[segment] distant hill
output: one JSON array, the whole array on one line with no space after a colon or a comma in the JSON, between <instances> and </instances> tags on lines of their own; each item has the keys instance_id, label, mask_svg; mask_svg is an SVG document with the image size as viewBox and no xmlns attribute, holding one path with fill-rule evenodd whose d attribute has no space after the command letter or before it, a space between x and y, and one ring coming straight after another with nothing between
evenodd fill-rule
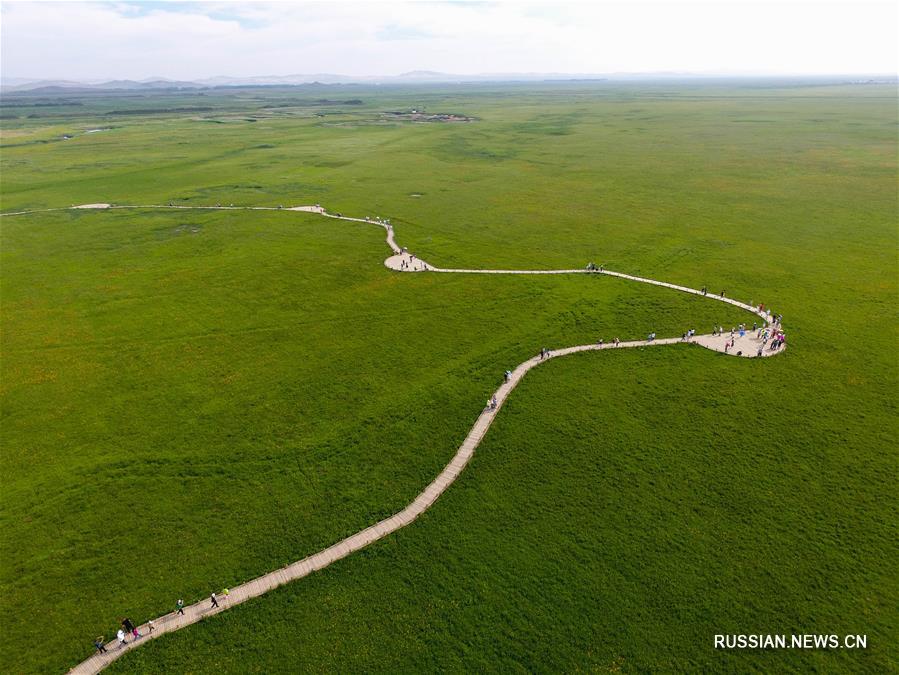
<instances>
[{"instance_id":1,"label":"distant hill","mask_svg":"<svg viewBox=\"0 0 899 675\"><path fill-rule=\"evenodd\" d=\"M521 73L464 75L432 71L416 70L388 76L352 76L322 73L240 77L219 76L191 81L156 78L145 80L115 80L100 82L84 82L64 80L28 80L24 78L7 78L0 81L0 90L6 93L25 92L57 93L61 91L130 91L176 89L201 89L219 87L248 86L282 86L324 84L371 84L488 82L493 81L533 81L587 79L605 79L596 75Z\"/></svg>"},{"instance_id":2,"label":"distant hill","mask_svg":"<svg viewBox=\"0 0 899 675\"><path fill-rule=\"evenodd\" d=\"M424 70L412 70L397 75L375 76L353 76L324 73L238 77L219 76L195 80L172 80L157 77L140 80L123 79L100 82L82 82L66 80L28 80L24 78L3 78L0 82L0 90L4 93L28 92L41 93L68 93L110 91L137 91L203 89L222 87L235 87L361 84L419 84L499 82L593 81L706 80L779 80L802 81L817 83L896 82L896 75L818 76L786 77L684 73L676 72L594 74L560 73L507 73L455 74Z\"/></svg>"},{"instance_id":3,"label":"distant hill","mask_svg":"<svg viewBox=\"0 0 899 675\"><path fill-rule=\"evenodd\" d=\"M201 88L205 85L195 82L158 79L142 81L126 80L116 80L98 83L93 83L59 80L22 81L22 77L8 82L4 80L0 88L4 92L19 92L52 93L66 92L71 93L82 91L126 90L180 89L185 88Z\"/></svg>"}]
</instances>

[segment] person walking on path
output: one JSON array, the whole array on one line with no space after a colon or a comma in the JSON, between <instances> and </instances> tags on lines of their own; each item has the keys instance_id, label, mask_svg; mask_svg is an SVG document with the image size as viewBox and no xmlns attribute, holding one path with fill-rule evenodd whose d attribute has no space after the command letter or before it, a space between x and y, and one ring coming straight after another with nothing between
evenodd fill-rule
<instances>
[{"instance_id":1,"label":"person walking on path","mask_svg":"<svg viewBox=\"0 0 899 675\"><path fill-rule=\"evenodd\" d=\"M126 643L126 639L125 632L120 628L117 632L117 636L119 647L117 648L121 649Z\"/></svg>"},{"instance_id":2,"label":"person walking on path","mask_svg":"<svg viewBox=\"0 0 899 675\"><path fill-rule=\"evenodd\" d=\"M148 629L148 634L152 634L154 631L155 627L154 623L152 619L148 619L147 623Z\"/></svg>"},{"instance_id":3,"label":"person walking on path","mask_svg":"<svg viewBox=\"0 0 899 675\"><path fill-rule=\"evenodd\" d=\"M218 602L217 601L216 594L213 592L211 595L211 607L209 608L218 608L219 606Z\"/></svg>"},{"instance_id":4,"label":"person walking on path","mask_svg":"<svg viewBox=\"0 0 899 675\"><path fill-rule=\"evenodd\" d=\"M223 595L226 601L227 601L230 593L229 589L227 587L223 589Z\"/></svg>"},{"instance_id":5,"label":"person walking on path","mask_svg":"<svg viewBox=\"0 0 899 675\"><path fill-rule=\"evenodd\" d=\"M179 598L176 605L176 610L177 614L184 615L185 615L184 608L184 603L183 599Z\"/></svg>"},{"instance_id":6,"label":"person walking on path","mask_svg":"<svg viewBox=\"0 0 899 675\"><path fill-rule=\"evenodd\" d=\"M132 633L135 631L135 627L133 623L128 617L122 619L121 624L124 630L128 633Z\"/></svg>"},{"instance_id":7,"label":"person walking on path","mask_svg":"<svg viewBox=\"0 0 899 675\"><path fill-rule=\"evenodd\" d=\"M97 636L94 641L94 645L98 653L109 653L105 646L105 640L104 636Z\"/></svg>"}]
</instances>

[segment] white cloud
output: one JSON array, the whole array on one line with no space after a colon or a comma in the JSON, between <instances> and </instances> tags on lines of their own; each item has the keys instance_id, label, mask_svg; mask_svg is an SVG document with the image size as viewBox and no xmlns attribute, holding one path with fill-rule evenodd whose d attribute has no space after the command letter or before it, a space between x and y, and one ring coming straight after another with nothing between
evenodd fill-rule
<instances>
[{"instance_id":1,"label":"white cloud","mask_svg":"<svg viewBox=\"0 0 899 675\"><path fill-rule=\"evenodd\" d=\"M898 8L892 3L842 2L745 2L721 0L705 3L633 0L625 3L433 3L429 2L229 3L84 3L4 2L0 7L3 76L72 79L143 78L153 76L189 79L223 74L237 76L327 72L360 75L385 75L411 70L433 70L465 74L492 72L556 72L593 73L663 71L770 73L896 73Z\"/></svg>"}]
</instances>

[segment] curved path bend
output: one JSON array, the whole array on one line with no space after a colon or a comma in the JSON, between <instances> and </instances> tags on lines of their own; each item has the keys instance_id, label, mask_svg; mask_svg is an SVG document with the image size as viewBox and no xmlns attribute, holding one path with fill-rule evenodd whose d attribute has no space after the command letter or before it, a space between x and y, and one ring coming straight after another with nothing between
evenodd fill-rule
<instances>
[{"instance_id":1,"label":"curved path bend","mask_svg":"<svg viewBox=\"0 0 899 675\"><path fill-rule=\"evenodd\" d=\"M617 347L610 343L580 345L551 351L544 357L537 355L518 365L504 383L494 392L496 407L481 413L452 459L434 480L406 507L392 516L370 526L308 557L230 589L230 596L219 598L219 607L212 607L208 598L185 607L183 616L172 612L154 620L154 632L150 636L148 623L138 627L142 638L118 647L114 640L106 645L107 654L96 653L69 671L77 675L98 673L121 655L157 637L180 629L323 568L410 524L429 508L462 472L508 397L529 370L548 360L578 352L678 344L685 341L681 338L674 338L621 342ZM699 290L655 280L606 270L596 271L581 269L545 270L444 269L433 266L414 256L396 243L392 224L378 219L349 217L330 213L320 206L270 207L131 205L97 203L68 207L74 209L286 210L309 212L330 218L378 225L386 231L386 242L393 254L385 260L385 265L392 270L403 272L463 273L478 274L600 274L670 288L681 292L699 295L738 307L761 319L764 326L772 322L770 313L730 298L706 294ZM751 358L758 355L762 342L748 332L745 337L735 337L735 346L726 354ZM689 342L722 353L730 335L695 335ZM40 212L69 210L63 207L1 214L9 216ZM762 349L761 356L770 356L782 352Z\"/></svg>"}]
</instances>

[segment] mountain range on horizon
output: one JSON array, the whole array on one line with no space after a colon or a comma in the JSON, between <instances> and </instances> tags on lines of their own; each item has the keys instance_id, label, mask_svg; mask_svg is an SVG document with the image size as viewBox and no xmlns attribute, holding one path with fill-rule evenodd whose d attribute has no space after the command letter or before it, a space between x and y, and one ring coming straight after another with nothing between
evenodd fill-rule
<instances>
[{"instance_id":1,"label":"mountain range on horizon","mask_svg":"<svg viewBox=\"0 0 899 675\"><path fill-rule=\"evenodd\" d=\"M153 77L140 80L123 79L107 80L86 80L40 79L0 76L0 91L6 93L43 91L54 92L183 89L204 89L217 87L364 84L404 84L502 82L637 80L680 78L702 79L725 78L779 78L790 77L770 75L670 72L590 74L584 73L488 73L468 75L422 70L414 70L397 75L377 76L353 76L325 73L257 76L243 77L217 76L192 80L174 80L162 77ZM837 78L847 82L847 76L805 76L797 75L792 77L818 81ZM896 81L896 76L858 75L859 78L873 77L881 80Z\"/></svg>"},{"instance_id":2,"label":"mountain range on horizon","mask_svg":"<svg viewBox=\"0 0 899 675\"><path fill-rule=\"evenodd\" d=\"M0 87L4 92L27 91L47 88L72 90L81 89L91 90L156 89L185 89L242 86L287 86L321 84L386 84L409 83L448 83L490 81L524 81L590 79L604 79L606 76L550 73L546 74L528 73L463 75L417 70L391 76L353 76L325 73L255 76L243 77L217 76L192 80L174 80L162 77L153 77L140 80L79 80L11 78L0 77Z\"/></svg>"}]
</instances>

